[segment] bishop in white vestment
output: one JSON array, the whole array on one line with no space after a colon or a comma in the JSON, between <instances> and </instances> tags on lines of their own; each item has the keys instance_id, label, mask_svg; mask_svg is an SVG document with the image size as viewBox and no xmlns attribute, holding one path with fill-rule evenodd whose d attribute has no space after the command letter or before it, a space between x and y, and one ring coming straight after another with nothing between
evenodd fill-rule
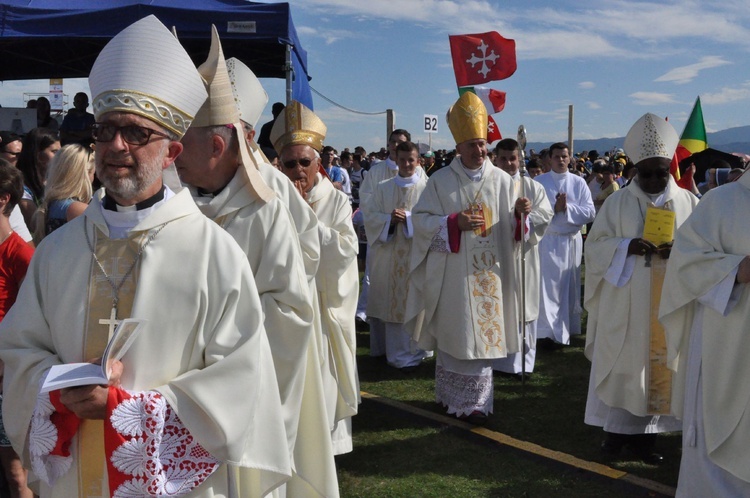
<instances>
[{"instance_id":1,"label":"bishop in white vestment","mask_svg":"<svg viewBox=\"0 0 750 498\"><path fill-rule=\"evenodd\" d=\"M15 448L34 473L41 497L179 495L194 497L240 496L233 477L240 473L249 486L243 496L263 496L289 478L291 471L284 427L278 415L281 406L255 282L244 255L231 237L200 213L186 189L175 194L162 184L162 172L183 151L179 141L207 94L191 60L173 35L152 15L125 29L105 47L93 67L89 81L94 99L97 174L108 191L100 191L83 215L48 237L37 250L16 304L1 325L0 356L5 363L6 428ZM114 368L110 385L72 387L40 395L39 387L50 367L64 363L85 362L101 356L117 321L128 317L144 321L144 329ZM153 58L142 58L142 47L159 46ZM131 112L136 98L142 112Z\"/></svg>"},{"instance_id":2,"label":"bishop in white vestment","mask_svg":"<svg viewBox=\"0 0 750 498\"><path fill-rule=\"evenodd\" d=\"M182 141L186 149L176 162L177 170L183 180L190 185L196 202L203 213L230 233L246 254L255 278L264 312L264 323L270 341L282 404L282 412L294 474L292 480L285 485L286 496L337 496L338 489L331 443L325 432L328 422L313 324L315 317L300 244L289 210L263 180L247 145L231 80L222 52L218 35L214 29L208 60L198 68L207 84L208 97ZM233 74L236 79L238 68L236 61Z\"/></svg>"},{"instance_id":3,"label":"bishop in white vestment","mask_svg":"<svg viewBox=\"0 0 750 498\"><path fill-rule=\"evenodd\" d=\"M277 119L270 135L282 163L283 171L294 183L297 190L309 204L318 219L318 231L321 251L320 264L316 279L318 306L323 335L327 342L324 347L329 359L329 366L336 382L335 391L326 390L326 398L329 404L334 399L332 436L334 455L352 451L351 417L357 413L359 401L359 383L356 365L356 336L354 320L358 291L358 275L356 258L358 247L358 241L351 222L352 211L346 194L335 189L332 183L320 173L319 151L325 136L326 127L315 114L298 102L293 101Z\"/></svg>"},{"instance_id":4,"label":"bishop in white vestment","mask_svg":"<svg viewBox=\"0 0 750 498\"><path fill-rule=\"evenodd\" d=\"M448 120L459 153L449 166L438 171L431 177L412 214L415 231L412 253L410 289L407 304L407 325L422 349L437 351L436 400L447 407L448 413L482 424L493 410L492 360L519 351L513 256L516 225L511 177L486 159L487 112L480 99L468 91L450 108Z\"/></svg>"},{"instance_id":5,"label":"bishop in white vestment","mask_svg":"<svg viewBox=\"0 0 750 498\"><path fill-rule=\"evenodd\" d=\"M585 306L588 311L588 321L585 354L592 362L585 420L587 424L602 427L607 434L603 449L610 454L617 454L625 444L640 458L650 463L657 463L661 459L653 450L657 433L681 430L681 423L671 415L670 404L672 376L666 365L666 343L663 329L657 321L661 285L664 277L665 258L672 236L660 249L649 233L643 233L647 215L663 213L670 224L663 232L672 234L688 217L699 200L691 193L679 187L669 174L670 161L679 140L676 132L665 120L652 114L647 114L634 124L625 140L625 152L635 162L638 174L629 185L611 195L601 207L587 240Z\"/></svg>"}]
</instances>

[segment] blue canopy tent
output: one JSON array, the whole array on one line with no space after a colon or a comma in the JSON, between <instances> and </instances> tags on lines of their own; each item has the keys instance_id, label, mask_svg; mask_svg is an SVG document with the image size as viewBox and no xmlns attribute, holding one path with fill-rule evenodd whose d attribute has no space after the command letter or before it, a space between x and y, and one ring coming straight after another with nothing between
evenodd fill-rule
<instances>
[{"instance_id":1,"label":"blue canopy tent","mask_svg":"<svg viewBox=\"0 0 750 498\"><path fill-rule=\"evenodd\" d=\"M0 6L0 80L87 77L99 52L110 39L130 24L153 13L169 28L175 27L179 40L197 65L206 59L210 44L210 27L213 23L218 30L226 58L235 57L247 64L258 77L286 78L287 100L297 100L312 108L312 97L307 69L307 54L300 44L292 19L288 3L261 3L237 0L92 0L1 0Z\"/></svg>"}]
</instances>

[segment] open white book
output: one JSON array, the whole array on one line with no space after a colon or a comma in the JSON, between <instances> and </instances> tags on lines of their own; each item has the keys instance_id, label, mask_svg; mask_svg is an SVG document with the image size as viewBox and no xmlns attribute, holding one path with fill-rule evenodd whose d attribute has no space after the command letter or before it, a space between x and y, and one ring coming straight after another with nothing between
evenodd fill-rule
<instances>
[{"instance_id":1,"label":"open white book","mask_svg":"<svg viewBox=\"0 0 750 498\"><path fill-rule=\"evenodd\" d=\"M103 354L101 364L85 363L76 363L56 365L50 368L41 389L41 394L63 388L96 384L107 385L111 371L110 367L112 360L120 360L132 344L140 331L145 324L147 320L129 318L121 321L115 330Z\"/></svg>"}]
</instances>

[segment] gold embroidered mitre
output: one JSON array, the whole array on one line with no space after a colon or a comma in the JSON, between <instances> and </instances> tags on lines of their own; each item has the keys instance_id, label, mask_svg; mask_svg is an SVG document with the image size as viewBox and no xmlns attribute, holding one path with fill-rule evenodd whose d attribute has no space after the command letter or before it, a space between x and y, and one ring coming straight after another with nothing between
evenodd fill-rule
<instances>
[{"instance_id":1,"label":"gold embroidered mitre","mask_svg":"<svg viewBox=\"0 0 750 498\"><path fill-rule=\"evenodd\" d=\"M665 158L671 160L679 142L679 137L671 124L664 119L648 112L638 120L630 129L624 141L624 150L633 163L636 164L643 160L656 157Z\"/></svg>"},{"instance_id":2,"label":"gold embroidered mitre","mask_svg":"<svg viewBox=\"0 0 750 498\"><path fill-rule=\"evenodd\" d=\"M456 144L460 144L469 140L482 139L487 140L487 134L488 116L486 108L478 96L471 92L465 92L448 111L446 116L448 125Z\"/></svg>"},{"instance_id":3,"label":"gold embroidered mitre","mask_svg":"<svg viewBox=\"0 0 750 498\"><path fill-rule=\"evenodd\" d=\"M281 154L282 149L289 145L303 144L308 145L317 151L321 151L326 134L327 128L320 118L311 110L297 101L292 101L277 118L271 131L270 138L277 153Z\"/></svg>"},{"instance_id":4,"label":"gold embroidered mitre","mask_svg":"<svg viewBox=\"0 0 750 498\"><path fill-rule=\"evenodd\" d=\"M89 77L89 84L93 98L92 105L95 117L98 121L105 113L116 111L136 114L151 120L182 137L192 121L196 113L206 98L206 91L201 77L187 53L174 36L155 16L151 15L127 27L107 44L96 59Z\"/></svg>"}]
</instances>

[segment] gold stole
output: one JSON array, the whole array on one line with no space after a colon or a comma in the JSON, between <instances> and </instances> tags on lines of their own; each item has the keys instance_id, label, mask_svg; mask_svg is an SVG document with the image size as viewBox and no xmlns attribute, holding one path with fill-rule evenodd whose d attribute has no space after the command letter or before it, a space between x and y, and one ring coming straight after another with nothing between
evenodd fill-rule
<instances>
[{"instance_id":1,"label":"gold stole","mask_svg":"<svg viewBox=\"0 0 750 498\"><path fill-rule=\"evenodd\" d=\"M655 254L651 259L650 318L649 355L647 397L647 413L654 415L670 414L671 404L672 373L667 366L667 349L665 331L658 318L660 300L666 269L667 261ZM657 246L674 240L675 213L671 210L649 206L647 210L644 222L644 238L652 242Z\"/></svg>"},{"instance_id":2,"label":"gold stole","mask_svg":"<svg viewBox=\"0 0 750 498\"><path fill-rule=\"evenodd\" d=\"M656 255L652 258L651 277L650 322L649 357L648 374L649 380L647 394L647 413L652 415L671 414L671 398L672 374L667 365L667 349L665 331L658 319L659 307L667 261Z\"/></svg>"},{"instance_id":3,"label":"gold stole","mask_svg":"<svg viewBox=\"0 0 750 498\"><path fill-rule=\"evenodd\" d=\"M79 428L77 449L79 457L78 476L79 496L89 498L109 496L109 490L104 487L106 471L106 457L104 449L103 420L83 420ZM107 323L100 323L100 319L109 323L113 301L113 291L111 285L96 263L92 263L90 277L88 303L88 315L85 333L83 360L86 361L101 357L109 339L110 327ZM99 229L94 229L96 255L109 276L117 286L133 262L140 247L140 235L131 239L111 240L102 234ZM130 316L132 308L138 271L134 270L119 290L117 318L122 319Z\"/></svg>"},{"instance_id":4,"label":"gold stole","mask_svg":"<svg viewBox=\"0 0 750 498\"><path fill-rule=\"evenodd\" d=\"M499 357L505 357L507 353L504 326L504 316L501 281L497 273L498 255L497 237L492 235L494 214L491 206L484 202L482 188L484 181L464 183L464 192L469 198L464 200L471 209L484 216L484 227L470 231L465 231L461 243L461 252L465 252L469 273L468 283L469 310L472 320L472 328L479 333L479 339L484 346L486 354L494 350ZM462 177L459 182L465 181Z\"/></svg>"}]
</instances>

